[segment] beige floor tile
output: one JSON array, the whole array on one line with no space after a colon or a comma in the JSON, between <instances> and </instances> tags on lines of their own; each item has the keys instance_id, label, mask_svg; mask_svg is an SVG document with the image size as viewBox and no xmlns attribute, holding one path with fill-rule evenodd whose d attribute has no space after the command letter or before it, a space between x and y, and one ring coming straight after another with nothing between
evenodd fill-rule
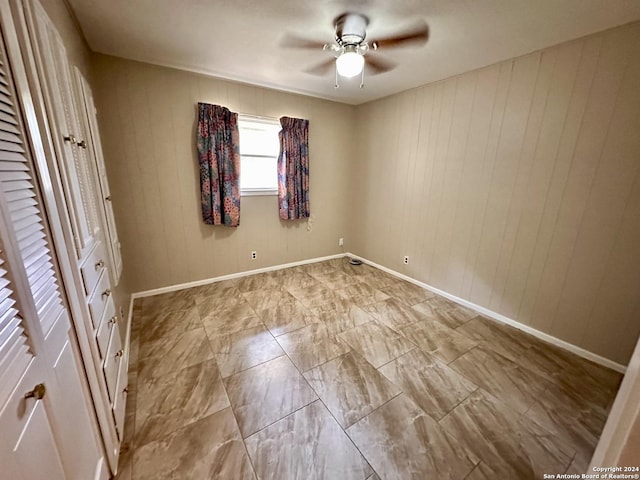
<instances>
[{"instance_id":1,"label":"beige floor tile","mask_svg":"<svg viewBox=\"0 0 640 480\"><path fill-rule=\"evenodd\" d=\"M322 282L307 273L300 271L295 271L297 272L283 273L276 277L279 285L283 288L287 289L292 288L304 288L318 285ZM292 269L285 269L278 272L288 272Z\"/></svg>"},{"instance_id":2,"label":"beige floor tile","mask_svg":"<svg viewBox=\"0 0 640 480\"><path fill-rule=\"evenodd\" d=\"M242 304L246 303L244 294L235 286L223 291L216 291L216 293L207 297L202 297L197 303L198 312L202 318L211 314L219 314L222 312L227 311Z\"/></svg>"},{"instance_id":3,"label":"beige floor tile","mask_svg":"<svg viewBox=\"0 0 640 480\"><path fill-rule=\"evenodd\" d=\"M437 422L422 411L405 395L399 395L349 428L346 432L381 478L412 480L436 479L441 480L462 480L471 472L475 465L472 459L456 441L447 435Z\"/></svg>"},{"instance_id":4,"label":"beige floor tile","mask_svg":"<svg viewBox=\"0 0 640 480\"><path fill-rule=\"evenodd\" d=\"M195 306L184 310L168 311L167 310L150 317L143 316L141 324L139 337L140 345L166 337L174 336L186 331L202 327L202 323L198 314L197 310Z\"/></svg>"},{"instance_id":5,"label":"beige floor tile","mask_svg":"<svg viewBox=\"0 0 640 480\"><path fill-rule=\"evenodd\" d=\"M323 306L328 302L345 302L350 305L354 305L331 289L322 284L321 284L310 287L300 288L288 288L289 292L301 302L306 308L311 308Z\"/></svg>"},{"instance_id":6,"label":"beige floor tile","mask_svg":"<svg viewBox=\"0 0 640 480\"><path fill-rule=\"evenodd\" d=\"M337 289L344 288L349 285L361 283L358 277L359 276L351 275L341 270L333 270L323 273L312 273L313 278L320 282L329 289Z\"/></svg>"},{"instance_id":7,"label":"beige floor tile","mask_svg":"<svg viewBox=\"0 0 640 480\"><path fill-rule=\"evenodd\" d=\"M437 421L448 413L478 387L460 374L435 358L417 349L415 349L380 367L379 371L392 382L400 387L422 410Z\"/></svg>"},{"instance_id":8,"label":"beige floor tile","mask_svg":"<svg viewBox=\"0 0 640 480\"><path fill-rule=\"evenodd\" d=\"M436 295L427 299L426 303L437 309L448 309L455 308L458 304L439 295Z\"/></svg>"},{"instance_id":9,"label":"beige floor tile","mask_svg":"<svg viewBox=\"0 0 640 480\"><path fill-rule=\"evenodd\" d=\"M256 312L263 311L267 309L276 307L280 305L293 302L295 299L288 291L283 288L273 288L275 289L260 290L248 292L243 295L246 300Z\"/></svg>"},{"instance_id":10,"label":"beige floor tile","mask_svg":"<svg viewBox=\"0 0 640 480\"><path fill-rule=\"evenodd\" d=\"M443 309L436 309L437 315L437 319L439 320L447 326L451 328L457 328L463 325L470 320L480 315L477 312L461 306L451 308Z\"/></svg>"},{"instance_id":11,"label":"beige floor tile","mask_svg":"<svg viewBox=\"0 0 640 480\"><path fill-rule=\"evenodd\" d=\"M329 273L337 269L333 261L325 261L323 262L318 262L304 265L300 266L300 270L311 275L318 274L324 274Z\"/></svg>"},{"instance_id":12,"label":"beige floor tile","mask_svg":"<svg viewBox=\"0 0 640 480\"><path fill-rule=\"evenodd\" d=\"M209 360L213 359L213 354L204 328L196 328L191 330L187 330L172 336L163 337L143 344L140 348L138 367L138 374L140 378L157 377Z\"/></svg>"},{"instance_id":13,"label":"beige floor tile","mask_svg":"<svg viewBox=\"0 0 640 480\"><path fill-rule=\"evenodd\" d=\"M549 387L549 383L542 377L519 366L505 357L482 347L477 347L464 354L448 365L455 370L488 392L501 399L512 408L522 414L526 412L533 404Z\"/></svg>"},{"instance_id":14,"label":"beige floor tile","mask_svg":"<svg viewBox=\"0 0 640 480\"><path fill-rule=\"evenodd\" d=\"M343 310L333 311L323 310L319 308L311 309L314 313L327 328L331 332L336 335L344 331L374 320L375 318L372 314L368 313L362 308L355 306L351 306L342 311Z\"/></svg>"},{"instance_id":15,"label":"beige floor tile","mask_svg":"<svg viewBox=\"0 0 640 480\"><path fill-rule=\"evenodd\" d=\"M320 321L318 317L313 312L298 301L296 300L289 303L285 303L259 311L258 314L264 323L274 336L278 336Z\"/></svg>"},{"instance_id":16,"label":"beige floor tile","mask_svg":"<svg viewBox=\"0 0 640 480\"><path fill-rule=\"evenodd\" d=\"M362 265L361 267L364 267L364 273L359 276L360 280L370 285L371 287L379 289L383 289L398 282L399 279L387 273L377 269L371 267L366 265Z\"/></svg>"},{"instance_id":17,"label":"beige floor tile","mask_svg":"<svg viewBox=\"0 0 640 480\"><path fill-rule=\"evenodd\" d=\"M263 325L231 334L218 336L210 337L210 344L223 377L227 377L233 374L280 356L284 355L284 352L269 331Z\"/></svg>"},{"instance_id":18,"label":"beige floor tile","mask_svg":"<svg viewBox=\"0 0 640 480\"><path fill-rule=\"evenodd\" d=\"M424 301L413 305L412 304L411 308L421 314L427 317L436 318L438 309L432 303L427 301ZM454 326L450 328L455 328Z\"/></svg>"},{"instance_id":19,"label":"beige floor tile","mask_svg":"<svg viewBox=\"0 0 640 480\"><path fill-rule=\"evenodd\" d=\"M231 279L229 280L215 282L192 288L193 295L196 303L198 305L204 302L215 299L220 299L233 293L237 294L241 292L235 288L239 279Z\"/></svg>"},{"instance_id":20,"label":"beige floor tile","mask_svg":"<svg viewBox=\"0 0 640 480\"><path fill-rule=\"evenodd\" d=\"M371 304L364 307L365 310L373 315L379 321L389 327L399 332L401 328L425 319L425 316L408 307L395 298L390 298L384 301Z\"/></svg>"},{"instance_id":21,"label":"beige floor tile","mask_svg":"<svg viewBox=\"0 0 640 480\"><path fill-rule=\"evenodd\" d=\"M606 420L606 414L591 409L565 395L560 391L552 387L542 394L524 415L534 423L553 433L557 437L561 439L567 445L571 445L581 456L590 458L596 446Z\"/></svg>"},{"instance_id":22,"label":"beige floor tile","mask_svg":"<svg viewBox=\"0 0 640 480\"><path fill-rule=\"evenodd\" d=\"M238 430L231 408L227 408L143 446L134 452L134 480L206 479L215 480L251 480L256 478Z\"/></svg>"},{"instance_id":23,"label":"beige floor tile","mask_svg":"<svg viewBox=\"0 0 640 480\"><path fill-rule=\"evenodd\" d=\"M357 282L342 288L336 289L335 292L339 294L344 299L351 302L355 305L362 306L384 301L390 297L381 291L363 282Z\"/></svg>"},{"instance_id":24,"label":"beige floor tile","mask_svg":"<svg viewBox=\"0 0 640 480\"><path fill-rule=\"evenodd\" d=\"M252 328L259 327L264 327L263 320L245 303L228 311L224 311L220 314L210 314L201 319L207 334L210 338L224 335L228 335ZM245 313L239 314L238 309Z\"/></svg>"},{"instance_id":25,"label":"beige floor tile","mask_svg":"<svg viewBox=\"0 0 640 480\"><path fill-rule=\"evenodd\" d=\"M153 377L139 380L137 392L135 423L135 444L139 446L152 441L229 406L229 402L227 397L215 362L205 362L159 377Z\"/></svg>"},{"instance_id":26,"label":"beige floor tile","mask_svg":"<svg viewBox=\"0 0 640 480\"><path fill-rule=\"evenodd\" d=\"M610 406L611 400L617 391L622 380L622 374L614 373L610 370L555 347L541 342L530 347L514 361L525 368L546 377L551 383L565 395L571 397L574 402L584 407L595 410L605 414ZM589 395L584 395L585 391L589 391Z\"/></svg>"},{"instance_id":27,"label":"beige floor tile","mask_svg":"<svg viewBox=\"0 0 640 480\"><path fill-rule=\"evenodd\" d=\"M344 432L321 403L316 401L308 405L251 436L246 439L247 448L259 478L266 480L327 480L331 479L350 480L365 480L373 471Z\"/></svg>"},{"instance_id":28,"label":"beige floor tile","mask_svg":"<svg viewBox=\"0 0 640 480\"><path fill-rule=\"evenodd\" d=\"M402 328L401 331L405 336L416 344L424 351L437 357L445 363L449 363L477 345L476 342L435 320L427 319Z\"/></svg>"},{"instance_id":29,"label":"beige floor tile","mask_svg":"<svg viewBox=\"0 0 640 480\"><path fill-rule=\"evenodd\" d=\"M568 468L564 473L568 475L580 475L574 478L582 478L581 475L589 473L594 473L588 469L593 455L593 451L585 453L580 451L577 452Z\"/></svg>"},{"instance_id":30,"label":"beige floor tile","mask_svg":"<svg viewBox=\"0 0 640 480\"><path fill-rule=\"evenodd\" d=\"M513 328L485 318L480 316L477 316L455 330L472 339L476 342L512 360L516 360L535 344L540 342L540 341Z\"/></svg>"},{"instance_id":31,"label":"beige floor tile","mask_svg":"<svg viewBox=\"0 0 640 480\"><path fill-rule=\"evenodd\" d=\"M250 275L239 278L236 285L239 290L244 293L260 290L278 288L279 284L275 278L267 273L262 273L260 274Z\"/></svg>"},{"instance_id":32,"label":"beige floor tile","mask_svg":"<svg viewBox=\"0 0 640 480\"><path fill-rule=\"evenodd\" d=\"M408 306L412 306L435 296L435 294L417 285L401 280L397 280L382 290L391 297L399 301Z\"/></svg>"},{"instance_id":33,"label":"beige floor tile","mask_svg":"<svg viewBox=\"0 0 640 480\"><path fill-rule=\"evenodd\" d=\"M144 317L154 317L162 313L189 309L195 305L195 297L193 292L189 289L186 289L168 293L141 298L141 312Z\"/></svg>"},{"instance_id":34,"label":"beige floor tile","mask_svg":"<svg viewBox=\"0 0 640 480\"><path fill-rule=\"evenodd\" d=\"M316 395L299 372L287 357L283 356L225 379L226 390L244 438L252 434L317 399Z\"/></svg>"},{"instance_id":35,"label":"beige floor tile","mask_svg":"<svg viewBox=\"0 0 640 480\"><path fill-rule=\"evenodd\" d=\"M342 332L338 337L349 345L354 350L358 352L370 363L377 368L416 347L416 345L393 330L375 321L372 321L358 326L346 331Z\"/></svg>"},{"instance_id":36,"label":"beige floor tile","mask_svg":"<svg viewBox=\"0 0 640 480\"><path fill-rule=\"evenodd\" d=\"M350 352L327 362L306 372L304 376L323 402L343 428L346 428L402 392L399 388L388 380L373 367L356 353Z\"/></svg>"},{"instance_id":37,"label":"beige floor tile","mask_svg":"<svg viewBox=\"0 0 640 480\"><path fill-rule=\"evenodd\" d=\"M574 451L557 437L525 418L491 395L479 389L466 399L440 422L445 431L481 460L484 464L483 473L490 478L540 479L546 473L563 473L573 459Z\"/></svg>"},{"instance_id":38,"label":"beige floor tile","mask_svg":"<svg viewBox=\"0 0 640 480\"><path fill-rule=\"evenodd\" d=\"M336 334L331 327L335 324L315 323L287 334L277 337L277 341L285 351L291 360L301 372L308 370L350 351L350 347L345 343L337 339Z\"/></svg>"},{"instance_id":39,"label":"beige floor tile","mask_svg":"<svg viewBox=\"0 0 640 480\"><path fill-rule=\"evenodd\" d=\"M314 313L322 319L327 315L342 313L348 313L355 308L360 308L352 302L343 298L336 294L324 299L326 300L324 302L316 306L310 308Z\"/></svg>"}]
</instances>

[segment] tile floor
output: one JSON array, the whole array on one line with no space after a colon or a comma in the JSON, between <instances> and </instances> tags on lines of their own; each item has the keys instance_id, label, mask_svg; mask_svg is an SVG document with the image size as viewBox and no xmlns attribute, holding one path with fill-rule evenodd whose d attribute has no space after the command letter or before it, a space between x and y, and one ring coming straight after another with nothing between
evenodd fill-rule
<instances>
[{"instance_id":1,"label":"tile floor","mask_svg":"<svg viewBox=\"0 0 640 480\"><path fill-rule=\"evenodd\" d=\"M367 265L354 267L342 258L141 299L135 302L130 360L130 385L119 480L204 479L344 480L389 479L541 479L544 473L584 473L622 376L556 348Z\"/></svg>"}]
</instances>

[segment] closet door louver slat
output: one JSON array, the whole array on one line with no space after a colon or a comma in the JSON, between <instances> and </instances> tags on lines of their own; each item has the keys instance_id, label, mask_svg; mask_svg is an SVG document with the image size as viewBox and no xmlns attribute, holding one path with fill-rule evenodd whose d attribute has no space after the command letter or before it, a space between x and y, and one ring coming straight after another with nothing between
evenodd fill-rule
<instances>
[{"instance_id":1,"label":"closet door louver slat","mask_svg":"<svg viewBox=\"0 0 640 480\"><path fill-rule=\"evenodd\" d=\"M27 369L29 364L33 357L30 351L28 341L16 303L14 288L8 269L5 254L5 247L0 239L0 385L16 385ZM18 128L19 122L11 100L11 90L7 76L2 45L0 43L0 101L5 108L0 109L0 166L0 185L5 192L5 186L16 183L13 192L29 190L31 186L25 162L19 159L23 142ZM10 393L10 389L0 389L0 407L6 403ZM16 169L16 165L21 168Z\"/></svg>"},{"instance_id":2,"label":"closet door louver slat","mask_svg":"<svg viewBox=\"0 0 640 480\"><path fill-rule=\"evenodd\" d=\"M32 357L27 340L17 308L11 281L5 268L4 249L0 244L0 373L0 384L7 385L15 385L26 370ZM0 405L4 405L8 398L9 392L3 389L0 392L4 392L0 397Z\"/></svg>"},{"instance_id":3,"label":"closet door louver slat","mask_svg":"<svg viewBox=\"0 0 640 480\"><path fill-rule=\"evenodd\" d=\"M37 200L37 193L34 186L33 177L25 150L25 143L20 127L21 121L14 104L13 90L7 74L3 56L5 52L0 52L0 136L0 184L9 210L10 220L14 230L41 325L45 334L63 311L63 304L60 295L45 228ZM5 353L16 349L14 345L3 345L0 355L0 363L6 364ZM18 341L20 335L11 334L6 337ZM5 312L0 312L3 319Z\"/></svg>"}]
</instances>

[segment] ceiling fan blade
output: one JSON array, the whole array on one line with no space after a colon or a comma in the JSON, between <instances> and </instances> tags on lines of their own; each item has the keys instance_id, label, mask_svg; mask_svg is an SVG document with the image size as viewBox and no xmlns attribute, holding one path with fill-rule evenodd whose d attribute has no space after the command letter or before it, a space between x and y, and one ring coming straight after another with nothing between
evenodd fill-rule
<instances>
[{"instance_id":1,"label":"ceiling fan blade","mask_svg":"<svg viewBox=\"0 0 640 480\"><path fill-rule=\"evenodd\" d=\"M389 37L372 40L368 43L375 49L382 48L392 48L414 46L420 46L425 44L429 37L429 29L427 23L422 23L422 24L408 30L403 33Z\"/></svg>"},{"instance_id":2,"label":"ceiling fan blade","mask_svg":"<svg viewBox=\"0 0 640 480\"><path fill-rule=\"evenodd\" d=\"M369 53L365 58L365 68L370 75L375 75L387 72L391 70L396 67L395 63L388 60L384 59L379 56Z\"/></svg>"},{"instance_id":3,"label":"ceiling fan blade","mask_svg":"<svg viewBox=\"0 0 640 480\"><path fill-rule=\"evenodd\" d=\"M325 46L325 42L316 41L300 37L290 34L285 34L280 41L280 45L287 48L310 49L321 49Z\"/></svg>"},{"instance_id":4,"label":"ceiling fan blade","mask_svg":"<svg viewBox=\"0 0 640 480\"><path fill-rule=\"evenodd\" d=\"M335 59L330 59L311 67L304 70L304 72L314 75L319 76L325 76L335 68Z\"/></svg>"}]
</instances>

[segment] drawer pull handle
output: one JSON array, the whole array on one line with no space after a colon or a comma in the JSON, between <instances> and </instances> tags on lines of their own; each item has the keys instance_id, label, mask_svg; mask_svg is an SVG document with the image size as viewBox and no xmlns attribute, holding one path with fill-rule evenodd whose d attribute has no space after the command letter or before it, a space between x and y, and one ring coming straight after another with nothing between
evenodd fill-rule
<instances>
[{"instance_id":1,"label":"drawer pull handle","mask_svg":"<svg viewBox=\"0 0 640 480\"><path fill-rule=\"evenodd\" d=\"M105 290L102 294L102 296L103 298L108 297L112 294L111 293L110 289Z\"/></svg>"},{"instance_id":2,"label":"drawer pull handle","mask_svg":"<svg viewBox=\"0 0 640 480\"><path fill-rule=\"evenodd\" d=\"M114 325L117 323L118 318L117 316L113 316L108 322L109 324Z\"/></svg>"},{"instance_id":3,"label":"drawer pull handle","mask_svg":"<svg viewBox=\"0 0 640 480\"><path fill-rule=\"evenodd\" d=\"M85 140L81 140L83 141L77 142L77 146L81 148L85 149L87 148L87 144Z\"/></svg>"},{"instance_id":4,"label":"drawer pull handle","mask_svg":"<svg viewBox=\"0 0 640 480\"><path fill-rule=\"evenodd\" d=\"M96 270L104 267L105 265L105 263L102 259L95 264L95 268Z\"/></svg>"},{"instance_id":5,"label":"drawer pull handle","mask_svg":"<svg viewBox=\"0 0 640 480\"><path fill-rule=\"evenodd\" d=\"M66 142L73 143L71 144L76 143L76 139L74 135L72 134L67 135L69 136L64 136L63 139Z\"/></svg>"},{"instance_id":6,"label":"drawer pull handle","mask_svg":"<svg viewBox=\"0 0 640 480\"><path fill-rule=\"evenodd\" d=\"M26 399L30 398L34 398L37 400L44 398L46 391L45 385L41 383L35 386L34 389L26 393L25 392L24 398Z\"/></svg>"},{"instance_id":7,"label":"drawer pull handle","mask_svg":"<svg viewBox=\"0 0 640 480\"><path fill-rule=\"evenodd\" d=\"M123 356L124 352L121 348L119 351L115 353L115 357L118 358Z\"/></svg>"},{"instance_id":8,"label":"drawer pull handle","mask_svg":"<svg viewBox=\"0 0 640 480\"><path fill-rule=\"evenodd\" d=\"M105 200L111 202L112 200L112 198L110 194L109 196L105 197Z\"/></svg>"}]
</instances>

